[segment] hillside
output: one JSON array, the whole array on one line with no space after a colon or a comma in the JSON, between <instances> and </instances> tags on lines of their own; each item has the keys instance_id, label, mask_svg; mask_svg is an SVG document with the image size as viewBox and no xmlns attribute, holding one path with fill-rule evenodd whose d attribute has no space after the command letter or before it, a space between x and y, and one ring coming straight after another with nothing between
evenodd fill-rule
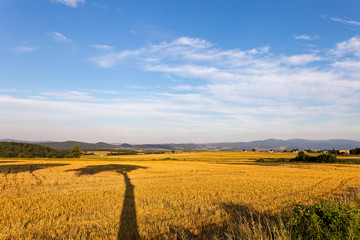
<instances>
[{"instance_id":1,"label":"hillside","mask_svg":"<svg viewBox=\"0 0 360 240\"><path fill-rule=\"evenodd\" d=\"M79 145L81 150L93 150L112 149L122 149L124 148L119 146L108 144L103 142L95 143L90 143L74 141L66 141L64 142L56 142L38 143L41 144L41 145L57 149L63 149L61 150L71 149L73 146L78 145Z\"/></svg>"},{"instance_id":2,"label":"hillside","mask_svg":"<svg viewBox=\"0 0 360 240\"><path fill-rule=\"evenodd\" d=\"M45 158L50 157L63 158L68 156L68 151L62 150L57 150L53 148L48 147L36 144L29 143L7 142L0 142L0 157L12 158L12 157L39 158Z\"/></svg>"}]
</instances>

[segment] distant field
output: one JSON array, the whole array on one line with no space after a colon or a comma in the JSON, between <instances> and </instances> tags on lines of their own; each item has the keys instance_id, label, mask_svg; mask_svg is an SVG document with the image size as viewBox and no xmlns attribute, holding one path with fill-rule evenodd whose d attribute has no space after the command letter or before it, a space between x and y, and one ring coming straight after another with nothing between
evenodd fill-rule
<instances>
[{"instance_id":1,"label":"distant field","mask_svg":"<svg viewBox=\"0 0 360 240\"><path fill-rule=\"evenodd\" d=\"M95 151L95 155L90 155L81 158L84 160L105 160L128 161L152 161L165 160L163 159L169 160L168 158L181 161L200 161L213 162L222 161L220 162L229 161L252 161L261 158L292 158L296 157L297 153L293 153L287 152L286 153L280 152L268 153L270 152L237 152L225 151L203 152L178 152L174 153L154 154L123 155L111 156L105 156L110 151Z\"/></svg>"},{"instance_id":2,"label":"distant field","mask_svg":"<svg viewBox=\"0 0 360 240\"><path fill-rule=\"evenodd\" d=\"M259 158L292 158L297 155L293 153L226 152L210 152L113 156L109 157L98 151L96 156L85 156L78 160L36 159L0 159L0 235L0 239L25 239L29 238L46 239L126 239L128 233L146 239L172 238L180 232L190 233L205 239L215 233L221 231L224 221L232 216L234 210L246 207L260 213L278 213L290 201L297 200L307 202L313 197L322 198L344 194L360 186L360 164L301 164L279 163L258 163L254 161Z\"/></svg>"}]
</instances>

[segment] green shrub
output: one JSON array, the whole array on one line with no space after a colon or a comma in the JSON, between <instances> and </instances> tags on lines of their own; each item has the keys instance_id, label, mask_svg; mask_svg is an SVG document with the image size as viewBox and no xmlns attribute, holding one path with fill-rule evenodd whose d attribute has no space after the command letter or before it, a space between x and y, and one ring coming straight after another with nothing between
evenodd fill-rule
<instances>
[{"instance_id":1,"label":"green shrub","mask_svg":"<svg viewBox=\"0 0 360 240\"><path fill-rule=\"evenodd\" d=\"M335 155L327 154L321 154L316 157L317 162L322 163L334 163L339 162L336 156Z\"/></svg>"},{"instance_id":2,"label":"green shrub","mask_svg":"<svg viewBox=\"0 0 360 240\"><path fill-rule=\"evenodd\" d=\"M306 162L309 156L307 155L302 151L300 151L297 156L298 157L296 157L292 160L295 161Z\"/></svg>"},{"instance_id":3,"label":"green shrub","mask_svg":"<svg viewBox=\"0 0 360 240\"><path fill-rule=\"evenodd\" d=\"M290 234L292 239L358 239L360 235L360 209L356 208L354 204L342 204L333 200L326 200L310 206L299 203L294 203L293 207L294 207L293 211L288 212L283 215L283 220Z\"/></svg>"}]
</instances>

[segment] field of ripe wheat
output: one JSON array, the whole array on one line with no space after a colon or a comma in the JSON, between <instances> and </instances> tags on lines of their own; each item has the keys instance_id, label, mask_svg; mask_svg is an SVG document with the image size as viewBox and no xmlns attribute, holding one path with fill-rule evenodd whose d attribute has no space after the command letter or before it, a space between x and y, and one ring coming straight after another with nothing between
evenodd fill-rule
<instances>
[{"instance_id":1,"label":"field of ripe wheat","mask_svg":"<svg viewBox=\"0 0 360 240\"><path fill-rule=\"evenodd\" d=\"M258 163L253 160L260 158L290 158L296 156L291 153L265 153L208 152L198 153L153 154L128 156L115 156L107 157L103 154L85 157L78 160L20 159L0 159L0 231L0 239L127 239L131 238L156 239L169 239L177 237L182 233L199 238L208 239L223 229L225 220L230 219L235 209L246 208L258 213L271 214L279 212L290 201L297 200L305 202L315 198L326 198L346 193L360 186L360 165L344 164L302 164L280 163Z\"/></svg>"}]
</instances>

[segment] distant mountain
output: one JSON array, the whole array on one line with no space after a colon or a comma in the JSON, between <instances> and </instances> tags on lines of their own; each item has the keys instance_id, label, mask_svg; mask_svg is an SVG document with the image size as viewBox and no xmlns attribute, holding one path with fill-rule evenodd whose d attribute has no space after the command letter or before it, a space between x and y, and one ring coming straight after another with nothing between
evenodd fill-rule
<instances>
[{"instance_id":1,"label":"distant mountain","mask_svg":"<svg viewBox=\"0 0 360 240\"><path fill-rule=\"evenodd\" d=\"M238 150L243 149L250 150L254 148L258 150L278 150L276 151L283 150L291 150L296 148L300 150L310 149L315 150L323 150L335 148L336 149L352 149L360 146L360 141L346 140L341 139L325 140L317 140L295 139L284 140L274 139L269 139L265 140L261 140L248 142L220 143L211 143L205 145L232 150Z\"/></svg>"},{"instance_id":2,"label":"distant mountain","mask_svg":"<svg viewBox=\"0 0 360 240\"><path fill-rule=\"evenodd\" d=\"M89 143L74 141L67 141L63 142L56 142L40 143L38 144L56 149L61 149L65 150L66 149L70 149L74 147L72 146L79 145L81 150L93 150L112 149L122 149L124 148L119 146L108 144L103 142L93 143Z\"/></svg>"},{"instance_id":3,"label":"distant mountain","mask_svg":"<svg viewBox=\"0 0 360 240\"><path fill-rule=\"evenodd\" d=\"M118 145L122 147L128 148L132 147L132 145L125 143L123 144Z\"/></svg>"},{"instance_id":4,"label":"distant mountain","mask_svg":"<svg viewBox=\"0 0 360 240\"><path fill-rule=\"evenodd\" d=\"M258 151L265 151L270 150L279 151L296 149L303 150L309 149L316 150L345 149L352 149L360 147L360 141L348 140L341 139L323 140L290 139L288 140L272 139L260 140L248 142L227 142L215 143L195 144L191 143L181 144L145 144L133 145L125 143L121 144L110 144L102 142L94 143L90 143L74 141L57 142L45 141L25 141L9 139L2 139L0 141L32 143L35 143L56 149L69 149L78 144L82 150L102 150L109 149L120 151L130 150L143 152L176 151L229 151L250 150L255 149Z\"/></svg>"},{"instance_id":5,"label":"distant mountain","mask_svg":"<svg viewBox=\"0 0 360 240\"><path fill-rule=\"evenodd\" d=\"M201 146L198 144L194 144L190 143L192 144L149 144L135 145L131 146L135 149L145 151L169 151L173 150L178 151L199 151L201 150Z\"/></svg>"}]
</instances>

